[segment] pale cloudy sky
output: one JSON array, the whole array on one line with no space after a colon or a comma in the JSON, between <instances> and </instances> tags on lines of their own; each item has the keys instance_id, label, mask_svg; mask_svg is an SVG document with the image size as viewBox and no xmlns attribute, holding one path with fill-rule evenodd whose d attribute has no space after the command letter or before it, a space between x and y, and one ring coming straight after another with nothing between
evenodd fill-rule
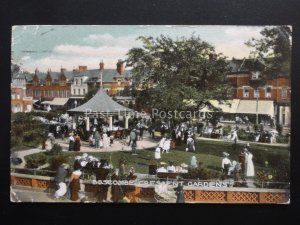
<instances>
[{"instance_id":1,"label":"pale cloudy sky","mask_svg":"<svg viewBox=\"0 0 300 225\"><path fill-rule=\"evenodd\" d=\"M151 36L156 37L162 34L167 35L173 38L185 36L189 38L192 34L199 35L201 39L208 42L214 46L217 52L222 52L225 56L239 58L248 57L250 49L243 44L253 37L258 38L262 36L258 33L265 27L251 26L169 26L165 25L157 26L152 25L120 26L116 25L112 26L83 26L63 25L59 26L43 25L32 25L28 26L16 26L12 27L12 62L21 65L22 69L32 72L37 68L41 71L47 71L48 67L53 71L59 71L61 67L71 70L79 65L86 65L90 69L99 68L99 63L102 58L106 68L116 68L116 63L118 59L125 59L129 49L133 47L140 47L141 43L135 39L139 36Z\"/></svg>"}]
</instances>

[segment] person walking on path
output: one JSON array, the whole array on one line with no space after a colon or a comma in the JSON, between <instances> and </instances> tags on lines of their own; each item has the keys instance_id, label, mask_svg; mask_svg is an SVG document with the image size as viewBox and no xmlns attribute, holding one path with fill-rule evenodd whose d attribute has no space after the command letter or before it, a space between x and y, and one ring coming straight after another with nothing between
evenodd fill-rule
<instances>
[{"instance_id":1,"label":"person walking on path","mask_svg":"<svg viewBox=\"0 0 300 225\"><path fill-rule=\"evenodd\" d=\"M74 171L73 171L69 180L71 192L71 197L69 198L73 201L77 201L79 198L78 191L79 193L80 187L80 177L82 173L80 164L74 164Z\"/></svg>"},{"instance_id":2,"label":"person walking on path","mask_svg":"<svg viewBox=\"0 0 300 225\"><path fill-rule=\"evenodd\" d=\"M74 151L74 144L75 140L73 136L73 134L71 134L69 138L69 151Z\"/></svg>"},{"instance_id":3,"label":"person walking on path","mask_svg":"<svg viewBox=\"0 0 300 225\"><path fill-rule=\"evenodd\" d=\"M185 203L184 193L183 186L182 182L179 182L177 188L175 189L176 191L175 193L177 197L176 199L176 203Z\"/></svg>"},{"instance_id":4,"label":"person walking on path","mask_svg":"<svg viewBox=\"0 0 300 225\"><path fill-rule=\"evenodd\" d=\"M253 154L246 149L245 152L246 158L245 162L246 160L246 177L253 177L255 174L254 169L254 165L252 160L253 156Z\"/></svg>"},{"instance_id":5,"label":"person walking on path","mask_svg":"<svg viewBox=\"0 0 300 225\"><path fill-rule=\"evenodd\" d=\"M75 138L74 147L74 151L80 151L80 147L81 145L80 140L80 136L77 134L79 133L76 134L74 140Z\"/></svg>"},{"instance_id":6,"label":"person walking on path","mask_svg":"<svg viewBox=\"0 0 300 225\"><path fill-rule=\"evenodd\" d=\"M98 149L99 147L100 137L100 133L99 135L98 129L95 133L94 137L95 141L95 148Z\"/></svg>"},{"instance_id":7,"label":"person walking on path","mask_svg":"<svg viewBox=\"0 0 300 225\"><path fill-rule=\"evenodd\" d=\"M187 139L187 146L186 151L191 151L195 152L195 149L194 140L191 136L190 134Z\"/></svg>"}]
</instances>

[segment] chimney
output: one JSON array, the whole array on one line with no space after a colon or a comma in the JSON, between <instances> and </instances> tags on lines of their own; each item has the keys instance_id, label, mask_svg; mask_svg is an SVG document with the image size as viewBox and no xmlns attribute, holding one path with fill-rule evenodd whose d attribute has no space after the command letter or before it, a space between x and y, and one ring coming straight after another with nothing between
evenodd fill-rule
<instances>
[{"instance_id":1,"label":"chimney","mask_svg":"<svg viewBox=\"0 0 300 225\"><path fill-rule=\"evenodd\" d=\"M87 66L79 66L79 72L82 72L87 71Z\"/></svg>"},{"instance_id":2,"label":"chimney","mask_svg":"<svg viewBox=\"0 0 300 225\"><path fill-rule=\"evenodd\" d=\"M117 72L121 75L123 75L124 69L124 63L120 58L117 63Z\"/></svg>"},{"instance_id":3,"label":"chimney","mask_svg":"<svg viewBox=\"0 0 300 225\"><path fill-rule=\"evenodd\" d=\"M100 70L104 70L104 63L102 59L100 63L99 62L100 68Z\"/></svg>"},{"instance_id":4,"label":"chimney","mask_svg":"<svg viewBox=\"0 0 300 225\"><path fill-rule=\"evenodd\" d=\"M66 70L66 68L61 68L61 73L63 74Z\"/></svg>"}]
</instances>

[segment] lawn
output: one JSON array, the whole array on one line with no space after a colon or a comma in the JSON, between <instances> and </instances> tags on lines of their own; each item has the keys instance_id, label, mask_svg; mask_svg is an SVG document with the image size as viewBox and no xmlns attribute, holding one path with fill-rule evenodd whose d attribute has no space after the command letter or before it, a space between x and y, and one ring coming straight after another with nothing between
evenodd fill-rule
<instances>
[{"instance_id":1,"label":"lawn","mask_svg":"<svg viewBox=\"0 0 300 225\"><path fill-rule=\"evenodd\" d=\"M202 162L205 167L211 170L220 171L222 158L222 152L227 151L230 155L229 159L238 161L238 156L243 146L239 144L235 152L231 143L208 141L200 140L196 142L196 152L185 152L185 145L179 146L175 150L171 150L170 153L163 153L160 161L155 161L154 156L154 149L138 150L136 155L132 155L131 152L103 152L87 153L98 158L110 160L113 166L117 167L120 159L123 158L127 163L126 167L127 169L133 166L138 173L148 173L148 166L155 163L158 164L163 161L166 162L173 161L175 165L179 165L182 163L190 164L191 157L195 155L198 162ZM253 161L257 170L265 167L265 160L269 162L271 167L277 167L279 162L288 162L289 166L289 147L276 147L251 144L252 150L251 150L254 156ZM82 152L63 152L62 155L66 157L69 164L73 165L75 155L82 155ZM46 153L37 153L41 155ZM46 156L49 158L54 156Z\"/></svg>"}]
</instances>

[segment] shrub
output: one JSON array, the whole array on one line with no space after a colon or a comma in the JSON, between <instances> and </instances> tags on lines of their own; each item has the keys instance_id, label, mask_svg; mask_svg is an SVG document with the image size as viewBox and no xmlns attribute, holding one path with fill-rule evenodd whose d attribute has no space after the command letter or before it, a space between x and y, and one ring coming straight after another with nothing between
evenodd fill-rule
<instances>
[{"instance_id":1,"label":"shrub","mask_svg":"<svg viewBox=\"0 0 300 225\"><path fill-rule=\"evenodd\" d=\"M287 144L289 140L289 137L287 136L278 136L276 140L277 143L283 143Z\"/></svg>"},{"instance_id":2,"label":"shrub","mask_svg":"<svg viewBox=\"0 0 300 225\"><path fill-rule=\"evenodd\" d=\"M68 156L64 155L59 155L51 157L48 161L49 165L49 170L56 171L61 164L69 162L68 161Z\"/></svg>"},{"instance_id":3,"label":"shrub","mask_svg":"<svg viewBox=\"0 0 300 225\"><path fill-rule=\"evenodd\" d=\"M225 127L224 125L223 131L223 135L226 136L230 134L231 130L231 126L230 125L226 125Z\"/></svg>"},{"instance_id":4,"label":"shrub","mask_svg":"<svg viewBox=\"0 0 300 225\"><path fill-rule=\"evenodd\" d=\"M276 130L278 131L279 135L281 135L283 130L283 126L281 124L277 123L276 126Z\"/></svg>"},{"instance_id":5,"label":"shrub","mask_svg":"<svg viewBox=\"0 0 300 225\"><path fill-rule=\"evenodd\" d=\"M258 132L260 127L259 126L258 124L254 124L253 127L254 131L257 132Z\"/></svg>"},{"instance_id":6,"label":"shrub","mask_svg":"<svg viewBox=\"0 0 300 225\"><path fill-rule=\"evenodd\" d=\"M62 147L58 144L57 143L53 145L52 149L48 152L46 153L49 155L57 155L61 153L62 149Z\"/></svg>"},{"instance_id":7,"label":"shrub","mask_svg":"<svg viewBox=\"0 0 300 225\"><path fill-rule=\"evenodd\" d=\"M244 140L249 140L249 136L247 132L246 134L246 131L243 129L239 129L237 133L239 139Z\"/></svg>"},{"instance_id":8,"label":"shrub","mask_svg":"<svg viewBox=\"0 0 300 225\"><path fill-rule=\"evenodd\" d=\"M47 159L46 155L42 153L40 153L31 155L25 157L26 162L26 166L24 167L33 169L35 168L39 168L38 167L45 164Z\"/></svg>"}]
</instances>

